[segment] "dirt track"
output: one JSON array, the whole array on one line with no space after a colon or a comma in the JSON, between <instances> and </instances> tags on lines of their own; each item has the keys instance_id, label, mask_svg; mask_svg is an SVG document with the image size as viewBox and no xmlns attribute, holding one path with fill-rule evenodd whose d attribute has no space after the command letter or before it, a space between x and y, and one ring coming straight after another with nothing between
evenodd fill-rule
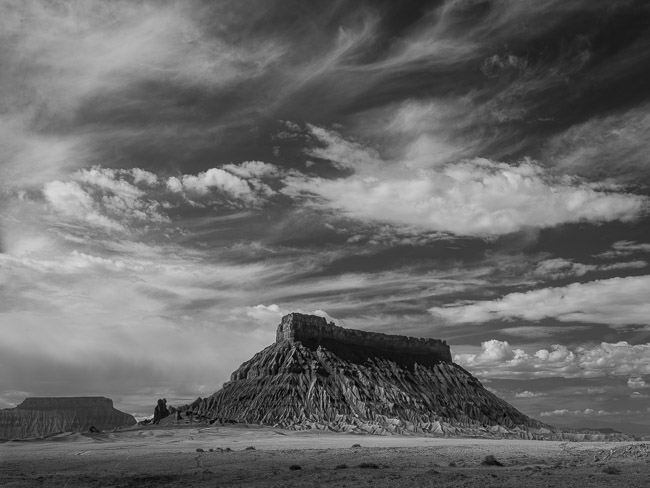
<instances>
[{"instance_id":1,"label":"dirt track","mask_svg":"<svg viewBox=\"0 0 650 488\"><path fill-rule=\"evenodd\" d=\"M404 486L409 488L435 486L498 487L597 486L650 487L650 445L646 443L575 443L534 441L365 436L316 432L289 432L275 429L235 427L208 427L142 428L116 433L87 435L69 434L42 441L16 441L0 444L0 487L138 487L173 486L198 487L243 486L248 487L391 487ZM482 462L490 453L505 466L482 466ZM608 467L620 470L620 474L607 474L603 470ZM293 464L301 469L290 469Z\"/></svg>"}]
</instances>

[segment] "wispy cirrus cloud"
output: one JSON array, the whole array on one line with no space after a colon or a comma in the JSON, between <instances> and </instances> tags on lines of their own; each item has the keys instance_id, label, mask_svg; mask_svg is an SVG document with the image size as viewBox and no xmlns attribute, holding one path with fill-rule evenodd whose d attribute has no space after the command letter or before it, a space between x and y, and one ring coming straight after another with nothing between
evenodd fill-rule
<instances>
[{"instance_id":1,"label":"wispy cirrus cloud","mask_svg":"<svg viewBox=\"0 0 650 488\"><path fill-rule=\"evenodd\" d=\"M145 95L138 87L150 83L215 90L244 79L251 80L261 74L284 53L285 47L270 39L236 42L228 35L215 31L210 19L223 7L218 5L144 2L49 2L37 0L12 1L0 6L0 59L4 67L0 76L0 94L6 102L0 131L5 158L0 168L5 184L9 179L12 185L38 185L79 167L99 163L102 156L102 141L106 133L123 140L147 131L141 126L124 133L121 127L112 127L111 116L98 123L87 121L81 113L137 109L144 114L159 115L168 121L148 134L150 138L169 129L169 124L182 125L182 107L168 105ZM169 121L172 112L180 116L178 121ZM184 132L176 129L176 137Z\"/></svg>"},{"instance_id":2,"label":"wispy cirrus cloud","mask_svg":"<svg viewBox=\"0 0 650 488\"><path fill-rule=\"evenodd\" d=\"M556 164L562 170L595 178L610 178L636 184L640 179L644 180L648 173L648 163L646 155L650 149L650 144L645 136L650 127L649 105L644 105L624 112L591 119L576 125L550 139L545 148L545 156Z\"/></svg>"}]
</instances>

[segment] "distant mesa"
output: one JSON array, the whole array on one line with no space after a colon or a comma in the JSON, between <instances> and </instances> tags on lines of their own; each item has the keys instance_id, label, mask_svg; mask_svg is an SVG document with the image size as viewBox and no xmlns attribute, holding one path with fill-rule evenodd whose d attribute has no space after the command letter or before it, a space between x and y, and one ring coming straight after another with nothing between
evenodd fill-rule
<instances>
[{"instance_id":1,"label":"distant mesa","mask_svg":"<svg viewBox=\"0 0 650 488\"><path fill-rule=\"evenodd\" d=\"M527 416L483 387L479 380L453 362L449 346L442 340L417 338L347 329L335 325L318 316L291 313L282 318L277 330L276 342L255 355L239 367L221 389L209 397L193 403L190 413L209 422L262 424L295 430L310 429L379 434L409 434L447 436L507 437L533 439L549 439L596 440L600 434L573 433L568 434Z\"/></svg>"},{"instance_id":2,"label":"distant mesa","mask_svg":"<svg viewBox=\"0 0 650 488\"><path fill-rule=\"evenodd\" d=\"M26 399L15 408L0 410L0 439L6 440L45 437L53 434L65 432L98 432L136 425L136 418L114 408L112 400L104 397L33 397Z\"/></svg>"}]
</instances>

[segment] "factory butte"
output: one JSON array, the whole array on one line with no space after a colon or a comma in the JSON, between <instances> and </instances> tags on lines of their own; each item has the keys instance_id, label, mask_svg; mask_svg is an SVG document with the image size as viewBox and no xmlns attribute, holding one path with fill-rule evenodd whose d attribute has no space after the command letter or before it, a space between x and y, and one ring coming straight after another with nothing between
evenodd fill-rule
<instances>
[{"instance_id":1,"label":"factory butte","mask_svg":"<svg viewBox=\"0 0 650 488\"><path fill-rule=\"evenodd\" d=\"M294 430L312 429L385 435L392 434L445 436L473 436L506 438L596 440L604 437L602 433L561 431L527 416L482 386L480 381L452 360L449 346L442 340L409 337L347 329L335 325L318 316L291 313L283 317L277 329L275 342L242 364L220 390L209 397L161 412L159 402L155 424L171 425L191 421L213 424L240 423L274 426ZM71 398L67 399L28 399L17 408L0 411L0 439L49 435L55 431L121 428L130 428L135 422L132 417L115 410L108 399Z\"/></svg>"}]
</instances>

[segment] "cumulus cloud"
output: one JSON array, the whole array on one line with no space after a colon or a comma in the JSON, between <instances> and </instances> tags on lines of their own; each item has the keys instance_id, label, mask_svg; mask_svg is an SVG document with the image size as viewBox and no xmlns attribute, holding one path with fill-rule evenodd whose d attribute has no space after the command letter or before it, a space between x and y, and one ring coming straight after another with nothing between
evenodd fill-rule
<instances>
[{"instance_id":1,"label":"cumulus cloud","mask_svg":"<svg viewBox=\"0 0 650 488\"><path fill-rule=\"evenodd\" d=\"M249 185L242 179L230 173L218 168L212 168L196 175L184 175L181 180L174 178L174 183L167 185L171 188L176 188L176 181L180 181L184 190L201 194L207 194L212 187L223 191L226 193L239 198L250 198L252 193Z\"/></svg>"},{"instance_id":2,"label":"cumulus cloud","mask_svg":"<svg viewBox=\"0 0 650 488\"><path fill-rule=\"evenodd\" d=\"M650 395L645 394L635 391L630 394L630 398L633 399L645 399L650 398Z\"/></svg>"},{"instance_id":3,"label":"cumulus cloud","mask_svg":"<svg viewBox=\"0 0 650 488\"><path fill-rule=\"evenodd\" d=\"M551 411L544 411L539 414L543 417L562 416L598 416L621 415L630 415L642 413L643 412L630 410L610 412L608 410L588 408L581 410L558 409Z\"/></svg>"},{"instance_id":4,"label":"cumulus cloud","mask_svg":"<svg viewBox=\"0 0 650 488\"><path fill-rule=\"evenodd\" d=\"M125 230L122 225L101 214L97 209L93 198L75 182L68 182L54 181L46 184L43 188L43 195L51 208L67 217L83 221L91 225L113 230Z\"/></svg>"},{"instance_id":5,"label":"cumulus cloud","mask_svg":"<svg viewBox=\"0 0 650 488\"><path fill-rule=\"evenodd\" d=\"M544 288L521 293L512 293L495 300L453 304L448 306L429 308L430 313L449 324L464 323L474 323L517 318L536 321L545 318L553 318L560 321L598 323L615 327L638 324L650 324L650 305L647 300L647 291L650 286L650 276L632 276L621 278L614 278L583 283L574 283L564 287Z\"/></svg>"},{"instance_id":6,"label":"cumulus cloud","mask_svg":"<svg viewBox=\"0 0 650 488\"><path fill-rule=\"evenodd\" d=\"M268 177L274 178L281 172L276 166L261 162L246 162L224 165L228 170L213 168L203 172L163 178L153 173L139 168L117 169L96 166L86 169L81 169L69 175L69 181L49 181L42 187L42 194L49 208L63 217L98 228L122 231L140 225L170 223L169 218L163 208L173 206L167 199L174 194L181 194L189 204L201 205L195 201L237 207L259 205L276 193L263 180Z\"/></svg>"},{"instance_id":7,"label":"cumulus cloud","mask_svg":"<svg viewBox=\"0 0 650 488\"><path fill-rule=\"evenodd\" d=\"M520 392L514 394L515 398L533 398L543 396L546 394L539 392L535 392L527 391L528 390Z\"/></svg>"},{"instance_id":8,"label":"cumulus cloud","mask_svg":"<svg viewBox=\"0 0 650 488\"><path fill-rule=\"evenodd\" d=\"M185 174L178 177L172 176L166 179L166 186L169 191L186 194L189 198L194 199L205 196L214 191L223 195L231 201L237 202L242 205L258 205L277 193L264 180L270 178L275 180L283 172L275 165L258 161L248 161L240 164L228 164L220 168L211 168L195 175L191 174Z\"/></svg>"},{"instance_id":9,"label":"cumulus cloud","mask_svg":"<svg viewBox=\"0 0 650 488\"><path fill-rule=\"evenodd\" d=\"M629 221L640 215L648 204L645 197L608 191L603 187L576 180L559 179L551 176L542 167L531 161L523 161L517 167L480 158L446 166L438 170L424 170L387 173L378 172L373 175L358 175L334 180L292 176L285 180L288 186L287 193L319 196L326 204L350 217L366 221L383 222L463 235L491 235L508 233L531 227L547 227L570 222L603 222L616 220Z\"/></svg>"},{"instance_id":10,"label":"cumulus cloud","mask_svg":"<svg viewBox=\"0 0 650 488\"><path fill-rule=\"evenodd\" d=\"M89 169L82 169L70 175L70 181L52 181L45 184L42 190L43 197L50 209L64 217L77 222L82 222L93 227L109 230L124 231L134 225L153 223L165 223L170 220L162 211L162 206L156 198L134 185L140 183L150 186L158 181L156 176L142 170L117 170L96 166ZM127 181L126 177L130 178L134 183Z\"/></svg>"},{"instance_id":11,"label":"cumulus cloud","mask_svg":"<svg viewBox=\"0 0 650 488\"><path fill-rule=\"evenodd\" d=\"M604 342L596 345L571 348L558 344L554 345L549 349L540 349L531 354L519 348L514 348L506 341L490 340L482 343L482 351L477 354L458 354L454 356L454 361L470 370L473 374L495 378L537 378L559 376L573 378L589 378L615 375L646 374L650 373L650 344L631 345L627 342L609 343Z\"/></svg>"},{"instance_id":12,"label":"cumulus cloud","mask_svg":"<svg viewBox=\"0 0 650 488\"><path fill-rule=\"evenodd\" d=\"M646 383L643 377L632 377L628 379L627 385L629 388L636 389L645 389L650 388L650 385Z\"/></svg>"}]
</instances>

